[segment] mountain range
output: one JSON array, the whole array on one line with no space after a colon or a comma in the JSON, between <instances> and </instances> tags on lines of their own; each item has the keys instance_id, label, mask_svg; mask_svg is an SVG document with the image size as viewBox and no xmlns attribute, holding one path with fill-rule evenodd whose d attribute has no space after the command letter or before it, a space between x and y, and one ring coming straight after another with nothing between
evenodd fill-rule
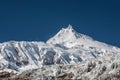
<instances>
[{"instance_id":1,"label":"mountain range","mask_svg":"<svg viewBox=\"0 0 120 80\"><path fill-rule=\"evenodd\" d=\"M114 55L119 55L120 53L120 48L111 45L105 44L107 43L100 42L86 35L76 32L71 25L67 25L69 26L66 28L62 28L56 35L49 39L45 42L39 41L40 42L34 41L29 42L27 41L10 41L2 43L0 43L0 72L6 71L8 72L21 73L28 70L32 70L44 67L45 66L55 65L62 64L66 65L70 64L74 64L76 65L78 63L92 60L101 58L102 57ZM102 61L104 62L103 59Z\"/></svg>"}]
</instances>

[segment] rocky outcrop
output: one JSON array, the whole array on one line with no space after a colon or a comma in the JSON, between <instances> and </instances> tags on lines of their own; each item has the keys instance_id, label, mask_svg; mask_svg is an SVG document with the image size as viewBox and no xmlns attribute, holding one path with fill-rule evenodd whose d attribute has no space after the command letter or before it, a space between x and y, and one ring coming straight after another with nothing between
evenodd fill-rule
<instances>
[{"instance_id":1,"label":"rocky outcrop","mask_svg":"<svg viewBox=\"0 0 120 80\"><path fill-rule=\"evenodd\" d=\"M16 74L12 72L8 72L4 71L6 72L0 72L0 80L12 80L12 77Z\"/></svg>"}]
</instances>

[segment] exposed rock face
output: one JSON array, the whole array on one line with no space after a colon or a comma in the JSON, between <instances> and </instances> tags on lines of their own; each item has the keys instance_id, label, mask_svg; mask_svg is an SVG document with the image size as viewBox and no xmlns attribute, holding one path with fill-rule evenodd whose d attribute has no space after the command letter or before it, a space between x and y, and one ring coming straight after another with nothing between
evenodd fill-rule
<instances>
[{"instance_id":1,"label":"exposed rock face","mask_svg":"<svg viewBox=\"0 0 120 80\"><path fill-rule=\"evenodd\" d=\"M13 80L11 78L16 74L12 72L8 72L4 71L5 72L0 72L0 80Z\"/></svg>"}]
</instances>

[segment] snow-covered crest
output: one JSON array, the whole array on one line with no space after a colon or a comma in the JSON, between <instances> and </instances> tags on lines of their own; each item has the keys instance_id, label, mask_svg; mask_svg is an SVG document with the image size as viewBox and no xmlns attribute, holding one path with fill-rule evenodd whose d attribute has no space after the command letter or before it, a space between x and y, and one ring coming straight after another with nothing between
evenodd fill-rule
<instances>
[{"instance_id":1,"label":"snow-covered crest","mask_svg":"<svg viewBox=\"0 0 120 80\"><path fill-rule=\"evenodd\" d=\"M80 38L88 39L92 39L92 38L88 36L77 32L73 29L72 25L69 24L67 28L63 28L53 37L48 40L47 43L54 44L60 44L66 42L72 41L76 40Z\"/></svg>"}]
</instances>

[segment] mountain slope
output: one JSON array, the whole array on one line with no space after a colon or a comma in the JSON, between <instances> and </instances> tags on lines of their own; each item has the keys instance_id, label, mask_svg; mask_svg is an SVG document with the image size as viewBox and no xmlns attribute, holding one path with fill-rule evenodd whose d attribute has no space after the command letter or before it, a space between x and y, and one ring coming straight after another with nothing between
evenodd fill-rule
<instances>
[{"instance_id":1,"label":"mountain slope","mask_svg":"<svg viewBox=\"0 0 120 80\"><path fill-rule=\"evenodd\" d=\"M68 27L64 29L64 28L59 31L55 36L49 39L46 43L44 42L34 42L20 41L22 42L13 41L5 42L0 44L0 71L6 70L9 71L15 71L19 72L24 71L30 69L39 68L43 66L44 65L60 64L64 64L75 63L87 60L93 58L101 57L105 55L108 55L113 53L116 54L120 53L120 49L116 47L109 45L106 44L95 40L90 37L83 34L78 33L73 29L71 25L68 26Z\"/></svg>"},{"instance_id":2,"label":"mountain slope","mask_svg":"<svg viewBox=\"0 0 120 80\"><path fill-rule=\"evenodd\" d=\"M120 55L112 54L111 55L107 55L107 56L100 57L96 59L89 60L78 63L65 65L54 65L44 66L41 68L30 71L26 71L22 73L22 74L26 75L24 74L31 74L29 75L30 79L35 80L43 79L50 80L119 80L120 78Z\"/></svg>"}]
</instances>

